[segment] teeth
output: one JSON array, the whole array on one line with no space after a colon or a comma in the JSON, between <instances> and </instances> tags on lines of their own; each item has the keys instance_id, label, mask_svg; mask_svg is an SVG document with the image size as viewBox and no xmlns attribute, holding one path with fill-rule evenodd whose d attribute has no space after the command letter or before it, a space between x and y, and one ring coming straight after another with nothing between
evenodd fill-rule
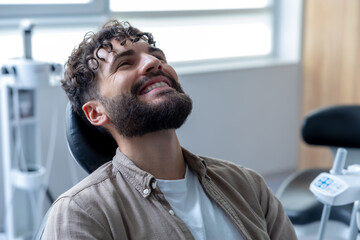
<instances>
[{"instance_id":1,"label":"teeth","mask_svg":"<svg viewBox=\"0 0 360 240\"><path fill-rule=\"evenodd\" d=\"M167 87L168 85L166 83L162 82L158 82L153 84L149 86L148 86L144 92L145 94L156 88L161 87Z\"/></svg>"}]
</instances>

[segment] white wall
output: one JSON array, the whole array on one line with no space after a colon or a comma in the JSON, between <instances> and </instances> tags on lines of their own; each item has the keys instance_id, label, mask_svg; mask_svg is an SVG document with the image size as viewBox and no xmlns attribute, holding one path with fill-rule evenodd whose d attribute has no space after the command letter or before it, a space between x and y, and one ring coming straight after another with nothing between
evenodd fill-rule
<instances>
[{"instance_id":1,"label":"white wall","mask_svg":"<svg viewBox=\"0 0 360 240\"><path fill-rule=\"evenodd\" d=\"M185 76L181 78L183 86L192 98L194 102L194 108L192 114L184 126L178 132L182 145L195 153L226 159L254 169L265 175L286 171L296 168L298 159L299 121L300 67L295 64L264 67Z\"/></svg>"}]
</instances>

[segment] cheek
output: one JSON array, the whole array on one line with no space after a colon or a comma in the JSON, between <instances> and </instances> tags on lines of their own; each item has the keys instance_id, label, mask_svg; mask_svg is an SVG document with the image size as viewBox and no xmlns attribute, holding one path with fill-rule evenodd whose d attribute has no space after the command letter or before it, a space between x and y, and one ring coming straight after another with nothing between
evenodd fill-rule
<instances>
[{"instance_id":1,"label":"cheek","mask_svg":"<svg viewBox=\"0 0 360 240\"><path fill-rule=\"evenodd\" d=\"M171 66L166 67L168 68L164 68L164 72L168 74L172 77L178 82L179 82L177 73L176 72Z\"/></svg>"},{"instance_id":2,"label":"cheek","mask_svg":"<svg viewBox=\"0 0 360 240\"><path fill-rule=\"evenodd\" d=\"M123 93L129 92L131 88L131 85L129 80L128 82L126 76L114 74L106 78L102 81L101 82L101 88L100 86L101 95L110 98L108 97L113 97Z\"/></svg>"}]
</instances>

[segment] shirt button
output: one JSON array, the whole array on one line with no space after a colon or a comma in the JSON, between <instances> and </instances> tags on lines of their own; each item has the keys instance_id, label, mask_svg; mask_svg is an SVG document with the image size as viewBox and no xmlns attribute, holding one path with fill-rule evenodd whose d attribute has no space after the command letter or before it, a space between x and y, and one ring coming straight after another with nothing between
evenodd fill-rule
<instances>
[{"instance_id":1,"label":"shirt button","mask_svg":"<svg viewBox=\"0 0 360 240\"><path fill-rule=\"evenodd\" d=\"M174 216L175 214L175 212L171 209L170 208L169 213L170 215Z\"/></svg>"},{"instance_id":2,"label":"shirt button","mask_svg":"<svg viewBox=\"0 0 360 240\"><path fill-rule=\"evenodd\" d=\"M147 195L149 193L149 189L144 189L143 192L143 194Z\"/></svg>"}]
</instances>

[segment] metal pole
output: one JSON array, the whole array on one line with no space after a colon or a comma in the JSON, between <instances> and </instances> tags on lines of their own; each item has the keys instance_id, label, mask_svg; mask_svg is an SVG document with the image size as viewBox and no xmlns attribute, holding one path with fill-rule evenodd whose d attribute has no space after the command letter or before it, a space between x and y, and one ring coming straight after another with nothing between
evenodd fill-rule
<instances>
[{"instance_id":1,"label":"metal pole","mask_svg":"<svg viewBox=\"0 0 360 240\"><path fill-rule=\"evenodd\" d=\"M32 30L34 25L29 21L24 21L22 22L21 23L21 28L23 36L23 42L24 58L27 59L32 59Z\"/></svg>"},{"instance_id":2,"label":"metal pole","mask_svg":"<svg viewBox=\"0 0 360 240\"><path fill-rule=\"evenodd\" d=\"M349 240L356 240L357 234L358 234L358 230L356 222L356 216L357 214L360 210L360 201L358 200L354 202L353 207L351 218L350 227L350 235Z\"/></svg>"},{"instance_id":3,"label":"metal pole","mask_svg":"<svg viewBox=\"0 0 360 240\"><path fill-rule=\"evenodd\" d=\"M331 205L325 204L324 205L321 219L320 226L318 234L318 236L317 240L323 240L324 238L325 233L326 229L326 223L328 222L330 214L331 209Z\"/></svg>"}]
</instances>

